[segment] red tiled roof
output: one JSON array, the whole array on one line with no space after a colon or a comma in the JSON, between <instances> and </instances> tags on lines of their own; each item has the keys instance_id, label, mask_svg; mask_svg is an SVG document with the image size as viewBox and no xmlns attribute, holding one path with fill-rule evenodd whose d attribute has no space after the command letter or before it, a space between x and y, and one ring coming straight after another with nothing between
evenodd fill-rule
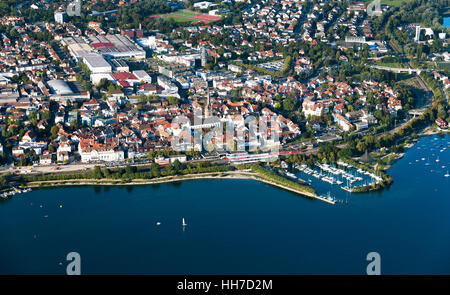
<instances>
[{"instance_id":1,"label":"red tiled roof","mask_svg":"<svg viewBox=\"0 0 450 295\"><path fill-rule=\"evenodd\" d=\"M123 80L118 80L117 82L123 87L131 87L131 86L127 81Z\"/></svg>"},{"instance_id":2,"label":"red tiled roof","mask_svg":"<svg viewBox=\"0 0 450 295\"><path fill-rule=\"evenodd\" d=\"M92 43L91 46L95 48L106 47L113 47L115 46L111 43L104 42L106 43Z\"/></svg>"},{"instance_id":3,"label":"red tiled roof","mask_svg":"<svg viewBox=\"0 0 450 295\"><path fill-rule=\"evenodd\" d=\"M134 74L127 72L121 72L117 73L113 73L112 76L117 80L138 80L138 79Z\"/></svg>"}]
</instances>

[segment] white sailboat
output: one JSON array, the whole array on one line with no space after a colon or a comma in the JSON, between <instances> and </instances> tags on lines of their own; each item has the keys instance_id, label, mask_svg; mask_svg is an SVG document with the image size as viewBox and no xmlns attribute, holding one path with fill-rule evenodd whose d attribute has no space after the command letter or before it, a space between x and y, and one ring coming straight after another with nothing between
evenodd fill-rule
<instances>
[{"instance_id":1,"label":"white sailboat","mask_svg":"<svg viewBox=\"0 0 450 295\"><path fill-rule=\"evenodd\" d=\"M186 225L185 220L186 219L182 218L182 225L183 227L187 226L187 223Z\"/></svg>"},{"instance_id":2,"label":"white sailboat","mask_svg":"<svg viewBox=\"0 0 450 295\"><path fill-rule=\"evenodd\" d=\"M439 162L440 161L439 157L437 157L436 162Z\"/></svg>"},{"instance_id":3,"label":"white sailboat","mask_svg":"<svg viewBox=\"0 0 450 295\"><path fill-rule=\"evenodd\" d=\"M447 169L447 173L443 176L448 177L450 176L450 175Z\"/></svg>"}]
</instances>

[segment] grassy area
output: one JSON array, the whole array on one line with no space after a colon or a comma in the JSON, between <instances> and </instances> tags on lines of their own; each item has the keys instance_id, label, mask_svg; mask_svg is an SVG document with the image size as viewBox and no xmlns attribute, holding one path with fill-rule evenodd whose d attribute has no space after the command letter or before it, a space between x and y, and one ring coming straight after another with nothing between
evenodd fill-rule
<instances>
[{"instance_id":1,"label":"grassy area","mask_svg":"<svg viewBox=\"0 0 450 295\"><path fill-rule=\"evenodd\" d=\"M414 74L404 73L398 73L397 76L397 81L402 81L410 79L414 77Z\"/></svg>"},{"instance_id":2,"label":"grassy area","mask_svg":"<svg viewBox=\"0 0 450 295\"><path fill-rule=\"evenodd\" d=\"M200 13L195 12L187 10L179 10L181 11L176 11L169 14L162 14L154 15L154 17L160 17L166 19L171 19L175 21L175 22L184 23L190 23L199 21L192 18L194 17L200 14Z\"/></svg>"},{"instance_id":3,"label":"grassy area","mask_svg":"<svg viewBox=\"0 0 450 295\"><path fill-rule=\"evenodd\" d=\"M258 174L261 178L271 182L273 182L281 186L295 190L300 193L308 195L315 195L316 193L315 189L291 180L279 175L278 174L263 167L255 164L249 166L253 173L254 172Z\"/></svg>"},{"instance_id":4,"label":"grassy area","mask_svg":"<svg viewBox=\"0 0 450 295\"><path fill-rule=\"evenodd\" d=\"M175 22L186 23L197 22L197 20L189 19L183 17L179 17L175 15L171 16L163 17L166 19L171 19L175 21Z\"/></svg>"},{"instance_id":5,"label":"grassy area","mask_svg":"<svg viewBox=\"0 0 450 295\"><path fill-rule=\"evenodd\" d=\"M390 166L391 163L396 159L395 155L391 154L389 154L381 158L377 161L380 165L386 166Z\"/></svg>"},{"instance_id":6,"label":"grassy area","mask_svg":"<svg viewBox=\"0 0 450 295\"><path fill-rule=\"evenodd\" d=\"M401 6L403 2L408 2L411 0L382 0L381 3L382 4L388 5L392 6L397 7Z\"/></svg>"},{"instance_id":7,"label":"grassy area","mask_svg":"<svg viewBox=\"0 0 450 295\"><path fill-rule=\"evenodd\" d=\"M182 10L184 11L178 11L171 14L177 15L184 16L194 16L199 15L199 13L190 11Z\"/></svg>"},{"instance_id":8,"label":"grassy area","mask_svg":"<svg viewBox=\"0 0 450 295\"><path fill-rule=\"evenodd\" d=\"M396 62L383 62L381 59L381 61L376 63L376 65L388 67L397 68L405 68L405 67L402 63Z\"/></svg>"},{"instance_id":9,"label":"grassy area","mask_svg":"<svg viewBox=\"0 0 450 295\"><path fill-rule=\"evenodd\" d=\"M188 23L201 22L208 23L220 20L222 18L219 16L214 16L206 14L198 13L193 11L187 10L182 10L180 11L176 11L169 14L161 14L151 16L154 18L160 17L166 19L171 19L176 22L183 23Z\"/></svg>"},{"instance_id":10,"label":"grassy area","mask_svg":"<svg viewBox=\"0 0 450 295\"><path fill-rule=\"evenodd\" d=\"M381 0L381 4L387 5L395 7L397 7L401 6L403 2L408 2L412 0ZM374 0L364 0L363 2L367 3L366 4L366 6Z\"/></svg>"}]
</instances>

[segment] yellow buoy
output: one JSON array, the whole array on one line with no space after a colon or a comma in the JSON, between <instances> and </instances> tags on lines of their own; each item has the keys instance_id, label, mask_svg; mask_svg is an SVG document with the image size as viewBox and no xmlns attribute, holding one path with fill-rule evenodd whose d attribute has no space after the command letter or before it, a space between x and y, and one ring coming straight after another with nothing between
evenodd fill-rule
<instances>
[{"instance_id":1,"label":"yellow buoy","mask_svg":"<svg viewBox=\"0 0 450 295\"><path fill-rule=\"evenodd\" d=\"M62 205L58 206L61 208L62 208Z\"/></svg>"}]
</instances>

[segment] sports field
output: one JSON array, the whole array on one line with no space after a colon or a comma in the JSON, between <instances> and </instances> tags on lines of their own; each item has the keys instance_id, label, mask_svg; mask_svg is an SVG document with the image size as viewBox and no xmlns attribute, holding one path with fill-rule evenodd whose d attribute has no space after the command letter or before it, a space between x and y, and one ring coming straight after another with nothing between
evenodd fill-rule
<instances>
[{"instance_id":1,"label":"sports field","mask_svg":"<svg viewBox=\"0 0 450 295\"><path fill-rule=\"evenodd\" d=\"M408 2L412 0L380 0L381 4L389 5L394 7L398 7L402 5L402 2ZM374 0L364 0L364 1L366 4L367 5L373 1Z\"/></svg>"},{"instance_id":2,"label":"sports field","mask_svg":"<svg viewBox=\"0 0 450 295\"><path fill-rule=\"evenodd\" d=\"M202 22L206 24L210 22L212 22L217 21L221 19L221 16L217 16L205 14L202 14L187 10L181 10L168 14L158 15L152 16L153 18L160 17L168 19L172 19L177 22L188 22L192 23L197 22Z\"/></svg>"}]
</instances>

